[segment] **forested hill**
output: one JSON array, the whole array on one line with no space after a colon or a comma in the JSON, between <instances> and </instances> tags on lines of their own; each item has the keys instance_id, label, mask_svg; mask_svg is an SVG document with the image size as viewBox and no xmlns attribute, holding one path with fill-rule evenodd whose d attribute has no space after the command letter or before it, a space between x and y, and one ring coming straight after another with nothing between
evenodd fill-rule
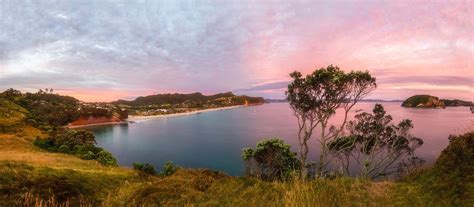
<instances>
[{"instance_id":1,"label":"forested hill","mask_svg":"<svg viewBox=\"0 0 474 207\"><path fill-rule=\"evenodd\" d=\"M197 92L198 93L182 94L175 93L173 94L161 94L139 97L132 101L120 100L111 103L116 104L122 104L134 106L161 105L171 104L170 105L183 104L192 105L190 107L201 107L205 105L215 105L222 106L229 105L260 104L264 103L264 99L260 97L240 96L235 95L231 92L224 93L220 93L212 95L207 96Z\"/></svg>"}]
</instances>

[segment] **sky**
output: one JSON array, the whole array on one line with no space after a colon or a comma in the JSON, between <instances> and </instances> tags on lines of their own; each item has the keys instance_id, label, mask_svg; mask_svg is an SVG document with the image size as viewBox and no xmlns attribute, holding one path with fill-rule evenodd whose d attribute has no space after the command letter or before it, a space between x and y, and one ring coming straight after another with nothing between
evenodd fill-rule
<instances>
[{"instance_id":1,"label":"sky","mask_svg":"<svg viewBox=\"0 0 474 207\"><path fill-rule=\"evenodd\" d=\"M0 90L12 88L33 92L41 88L53 88L56 93L73 96L84 101L110 101L160 93L183 93L200 92L207 94L231 91L235 93L274 98L284 98L286 88L290 80L289 73L296 70L306 74L331 64L339 66L342 70L367 70L377 78L378 88L367 98L386 99L403 99L416 94L429 94L445 98L455 98L474 101L474 26L473 1L363 1L178 1L140 0L135 1L115 0L76 0L52 1L0 0Z\"/></svg>"}]
</instances>

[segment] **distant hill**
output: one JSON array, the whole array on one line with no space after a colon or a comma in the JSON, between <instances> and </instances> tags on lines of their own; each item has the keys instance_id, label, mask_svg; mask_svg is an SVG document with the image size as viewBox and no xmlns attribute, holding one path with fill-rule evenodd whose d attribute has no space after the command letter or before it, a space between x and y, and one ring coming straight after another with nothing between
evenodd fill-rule
<instances>
[{"instance_id":1,"label":"distant hill","mask_svg":"<svg viewBox=\"0 0 474 207\"><path fill-rule=\"evenodd\" d=\"M364 100L360 100L360 102L403 102L403 100L390 100L374 99L362 99ZM288 101L285 99L265 99L265 102L268 103L283 103Z\"/></svg>"},{"instance_id":2,"label":"distant hill","mask_svg":"<svg viewBox=\"0 0 474 207\"><path fill-rule=\"evenodd\" d=\"M120 100L111 103L114 104L121 104L133 106L161 105L165 105L167 104L171 105L182 104L192 105L198 107L208 104L225 105L229 105L260 104L264 103L264 99L260 97L240 96L235 95L231 92L224 93L220 93L212 95L207 96L197 92L198 93L182 94L175 93L173 94L159 94L141 97L139 97L132 101Z\"/></svg>"}]
</instances>

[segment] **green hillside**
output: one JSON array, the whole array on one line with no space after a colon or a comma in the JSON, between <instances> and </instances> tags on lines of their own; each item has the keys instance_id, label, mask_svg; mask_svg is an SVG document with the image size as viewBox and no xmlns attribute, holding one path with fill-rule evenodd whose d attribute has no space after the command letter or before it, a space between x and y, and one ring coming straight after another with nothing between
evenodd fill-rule
<instances>
[{"instance_id":1,"label":"green hillside","mask_svg":"<svg viewBox=\"0 0 474 207\"><path fill-rule=\"evenodd\" d=\"M161 94L139 97L132 101L119 100L111 103L135 106L160 105L171 104L169 105L181 104L185 103L189 105L202 106L208 104L217 104L223 101L228 100L230 105L245 104L247 100L248 104L260 104L264 102L264 99L259 97L237 96L230 92L225 93L221 93L207 96L201 93L181 94L176 93L174 94Z\"/></svg>"},{"instance_id":2,"label":"green hillside","mask_svg":"<svg viewBox=\"0 0 474 207\"><path fill-rule=\"evenodd\" d=\"M26 118L27 110L20 106L7 100L0 98L0 127L1 125L0 130L2 130L2 127L8 127L17 124L21 122Z\"/></svg>"},{"instance_id":3,"label":"green hillside","mask_svg":"<svg viewBox=\"0 0 474 207\"><path fill-rule=\"evenodd\" d=\"M170 176L154 176L122 166L105 166L97 160L86 160L75 154L48 151L33 144L37 139L46 140L52 133L39 129L27 123L27 117L31 114L25 108L4 99L0 99L0 120L3 126L9 125L8 130L0 131L0 206L472 206L474 202L474 170L470 164L474 159L474 133L450 138L450 146L445 149L434 167L414 172L400 181L372 181L364 179L347 177L335 177L324 179L316 179L304 182L295 178L286 182L278 181L265 181L254 178L229 176L209 169L179 169Z\"/></svg>"}]
</instances>

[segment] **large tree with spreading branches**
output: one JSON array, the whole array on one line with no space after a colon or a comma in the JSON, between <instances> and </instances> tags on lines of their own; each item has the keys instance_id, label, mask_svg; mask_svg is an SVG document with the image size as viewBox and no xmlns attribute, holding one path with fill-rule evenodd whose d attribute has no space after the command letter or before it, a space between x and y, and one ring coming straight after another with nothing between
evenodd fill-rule
<instances>
[{"instance_id":1,"label":"large tree with spreading branches","mask_svg":"<svg viewBox=\"0 0 474 207\"><path fill-rule=\"evenodd\" d=\"M307 174L306 163L308 152L308 142L312 136L314 131L318 125L321 129L319 139L321 149L317 166L318 174L323 176L330 160L328 158L329 151L327 144L332 140L343 134L349 111L363 98L376 88L376 82L374 77L372 77L368 71L352 71L347 73L336 66L331 65L327 67L318 69L304 77L301 73L296 71L289 75L294 79L289 85L286 93L290 106L298 120L298 133L300 162L302 166L301 175L304 178ZM344 115L342 123L338 126L329 126L329 119L334 116L337 108L342 108Z\"/></svg>"}]
</instances>

